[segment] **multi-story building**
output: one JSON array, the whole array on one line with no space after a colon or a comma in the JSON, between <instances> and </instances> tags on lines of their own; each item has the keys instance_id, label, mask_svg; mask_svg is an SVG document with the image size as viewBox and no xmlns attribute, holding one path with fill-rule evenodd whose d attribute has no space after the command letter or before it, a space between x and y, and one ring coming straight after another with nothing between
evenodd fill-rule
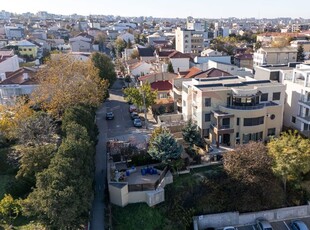
<instances>
[{"instance_id":1,"label":"multi-story building","mask_svg":"<svg viewBox=\"0 0 310 230\"><path fill-rule=\"evenodd\" d=\"M283 124L286 127L295 129L307 136L310 137L310 65L302 64L298 64L295 68L287 66L273 66L257 67L257 70L255 74L255 79L269 79L283 83L287 87L285 92L286 96L284 107L284 111Z\"/></svg>"},{"instance_id":2,"label":"multi-story building","mask_svg":"<svg viewBox=\"0 0 310 230\"><path fill-rule=\"evenodd\" d=\"M203 137L209 138L212 143L217 145L224 144L231 146L241 143L247 143L250 141L262 141L266 140L271 136L278 136L282 129L285 90L285 86L280 83L267 80L258 81L251 78L243 78L235 76L204 79L194 79L182 83L182 112L185 120L192 119L197 125Z\"/></svg>"},{"instance_id":3,"label":"multi-story building","mask_svg":"<svg viewBox=\"0 0 310 230\"><path fill-rule=\"evenodd\" d=\"M296 62L297 58L297 49L293 47L283 47L279 48L273 47L262 47L255 52L253 58L253 66L270 65L284 64L286 65L291 62Z\"/></svg>"},{"instance_id":4,"label":"multi-story building","mask_svg":"<svg viewBox=\"0 0 310 230\"><path fill-rule=\"evenodd\" d=\"M184 29L179 27L175 30L176 44L176 50L183 53L194 53L199 54L204 48L204 33L203 31L199 31Z\"/></svg>"}]
</instances>

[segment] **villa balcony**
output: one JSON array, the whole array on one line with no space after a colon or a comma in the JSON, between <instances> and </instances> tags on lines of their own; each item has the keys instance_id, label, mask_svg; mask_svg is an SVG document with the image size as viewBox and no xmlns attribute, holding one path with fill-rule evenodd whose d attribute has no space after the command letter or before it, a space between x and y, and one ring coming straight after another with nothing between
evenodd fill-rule
<instances>
[{"instance_id":1,"label":"villa balcony","mask_svg":"<svg viewBox=\"0 0 310 230\"><path fill-rule=\"evenodd\" d=\"M299 105L304 106L310 108L310 101L299 100L298 103Z\"/></svg>"},{"instance_id":2,"label":"villa balcony","mask_svg":"<svg viewBox=\"0 0 310 230\"><path fill-rule=\"evenodd\" d=\"M304 114L301 114L297 116L297 120L298 119L307 124L310 124L310 115L308 115L308 116Z\"/></svg>"},{"instance_id":3,"label":"villa balcony","mask_svg":"<svg viewBox=\"0 0 310 230\"><path fill-rule=\"evenodd\" d=\"M211 123L211 128L214 132L216 134L227 134L234 133L234 127L233 129L232 125L218 125L214 123Z\"/></svg>"}]
</instances>

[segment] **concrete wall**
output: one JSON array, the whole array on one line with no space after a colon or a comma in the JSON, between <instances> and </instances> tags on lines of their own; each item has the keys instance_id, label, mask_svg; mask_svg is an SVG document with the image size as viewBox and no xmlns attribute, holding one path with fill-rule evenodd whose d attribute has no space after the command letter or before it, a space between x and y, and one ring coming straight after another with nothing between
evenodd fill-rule
<instances>
[{"instance_id":1,"label":"concrete wall","mask_svg":"<svg viewBox=\"0 0 310 230\"><path fill-rule=\"evenodd\" d=\"M307 205L299 206L283 208L258 212L239 214L239 212L231 212L214 214L197 216L193 217L193 222L194 230L204 229L208 227L214 227L218 228L231 225L238 226L246 225L250 224L254 224L256 218L263 217L271 222L281 220L295 218L301 218L310 215L310 204Z\"/></svg>"}]
</instances>

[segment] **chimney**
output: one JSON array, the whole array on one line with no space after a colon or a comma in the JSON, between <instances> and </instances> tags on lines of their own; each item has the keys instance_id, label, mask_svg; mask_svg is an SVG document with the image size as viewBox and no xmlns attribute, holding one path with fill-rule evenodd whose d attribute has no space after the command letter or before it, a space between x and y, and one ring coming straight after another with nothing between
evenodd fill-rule
<instances>
[{"instance_id":1,"label":"chimney","mask_svg":"<svg viewBox=\"0 0 310 230\"><path fill-rule=\"evenodd\" d=\"M4 81L6 78L6 76L5 71L4 73L0 73L0 81Z\"/></svg>"},{"instance_id":2,"label":"chimney","mask_svg":"<svg viewBox=\"0 0 310 230\"><path fill-rule=\"evenodd\" d=\"M29 78L28 73L23 73L23 80L28 80Z\"/></svg>"}]
</instances>

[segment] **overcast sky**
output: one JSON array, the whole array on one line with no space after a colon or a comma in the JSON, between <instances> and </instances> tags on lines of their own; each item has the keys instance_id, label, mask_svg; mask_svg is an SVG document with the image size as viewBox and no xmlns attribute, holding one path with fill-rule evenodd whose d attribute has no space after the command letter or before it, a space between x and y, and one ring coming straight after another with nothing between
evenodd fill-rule
<instances>
[{"instance_id":1,"label":"overcast sky","mask_svg":"<svg viewBox=\"0 0 310 230\"><path fill-rule=\"evenodd\" d=\"M133 16L144 16L180 18L185 18L191 16L198 18L218 18L233 17L244 18L248 17L263 18L289 17L296 18L310 18L310 0L300 0L296 1L286 0L261 0L257 1L245 0L156 0L70 0L0 0L0 10L3 10L15 13L19 13L45 11L51 13L68 15L75 13L83 15L97 14L108 15Z\"/></svg>"}]
</instances>

